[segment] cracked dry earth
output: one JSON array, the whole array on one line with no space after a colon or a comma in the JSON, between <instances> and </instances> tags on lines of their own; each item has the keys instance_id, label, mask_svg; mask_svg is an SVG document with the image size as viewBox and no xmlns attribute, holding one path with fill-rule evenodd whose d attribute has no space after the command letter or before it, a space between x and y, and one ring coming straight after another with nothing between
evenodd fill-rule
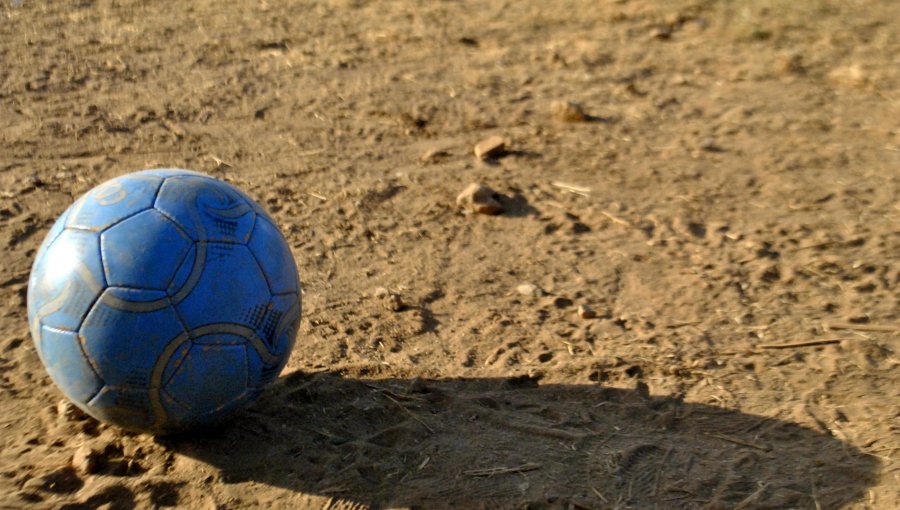
<instances>
[{"instance_id":1,"label":"cracked dry earth","mask_svg":"<svg viewBox=\"0 0 900 510\"><path fill-rule=\"evenodd\" d=\"M891 0L605 1L421 1L145 2L126 0L27 2L0 8L0 508L128 509L173 507L214 509L515 508L898 508L900 293L900 16ZM297 347L283 376L257 403L217 428L164 439L132 434L86 419L66 404L41 367L25 323L25 292L32 256L52 222L80 193L117 174L159 166L193 168L236 183L272 212L292 246L304 286L304 315ZM489 187L493 215L461 213L455 197L473 182ZM505 146L484 160L473 156L474 145L496 135Z\"/></svg>"}]
</instances>

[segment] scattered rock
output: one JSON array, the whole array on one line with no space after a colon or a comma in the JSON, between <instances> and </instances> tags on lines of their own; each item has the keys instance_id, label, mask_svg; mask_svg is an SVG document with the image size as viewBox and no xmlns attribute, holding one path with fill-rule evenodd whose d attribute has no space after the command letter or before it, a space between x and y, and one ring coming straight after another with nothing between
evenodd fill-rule
<instances>
[{"instance_id":1,"label":"scattered rock","mask_svg":"<svg viewBox=\"0 0 900 510\"><path fill-rule=\"evenodd\" d=\"M702 150L709 152L722 152L722 148L716 143L715 139L711 138L706 138L701 140L698 147Z\"/></svg>"},{"instance_id":2,"label":"scattered rock","mask_svg":"<svg viewBox=\"0 0 900 510\"><path fill-rule=\"evenodd\" d=\"M650 37L654 39L662 40L666 40L671 38L673 31L671 26L658 26L650 31Z\"/></svg>"},{"instance_id":3,"label":"scattered rock","mask_svg":"<svg viewBox=\"0 0 900 510\"><path fill-rule=\"evenodd\" d=\"M376 298L380 299L387 309L394 312L401 311L405 306L399 294L393 292L383 287L379 287L374 290L373 294Z\"/></svg>"},{"instance_id":4,"label":"scattered rock","mask_svg":"<svg viewBox=\"0 0 900 510\"><path fill-rule=\"evenodd\" d=\"M778 264L773 264L766 267L760 272L759 277L761 281L769 283L777 281L781 279L781 273Z\"/></svg>"},{"instance_id":5,"label":"scattered rock","mask_svg":"<svg viewBox=\"0 0 900 510\"><path fill-rule=\"evenodd\" d=\"M536 285L529 283L524 283L517 286L516 290L519 294L532 297L539 297L543 295L542 289Z\"/></svg>"},{"instance_id":6,"label":"scattered rock","mask_svg":"<svg viewBox=\"0 0 900 510\"><path fill-rule=\"evenodd\" d=\"M835 85L848 88L855 88L864 86L868 82L868 78L862 67L857 64L847 66L839 67L832 70L828 73L828 80Z\"/></svg>"},{"instance_id":7,"label":"scattered rock","mask_svg":"<svg viewBox=\"0 0 900 510\"><path fill-rule=\"evenodd\" d=\"M503 207L499 199L500 195L490 188L477 183L473 183L457 196L456 200L458 207L466 211L482 214L495 215L499 214L503 211Z\"/></svg>"},{"instance_id":8,"label":"scattered rock","mask_svg":"<svg viewBox=\"0 0 900 510\"><path fill-rule=\"evenodd\" d=\"M697 221L693 221L689 219L681 217L675 217L672 222L672 228L674 232L684 237L695 237L699 239L705 238L709 229L704 223Z\"/></svg>"},{"instance_id":9,"label":"scattered rock","mask_svg":"<svg viewBox=\"0 0 900 510\"><path fill-rule=\"evenodd\" d=\"M400 296L396 294L392 294L385 299L385 304L388 309L395 312L402 310L404 308L404 304Z\"/></svg>"},{"instance_id":10,"label":"scattered rock","mask_svg":"<svg viewBox=\"0 0 900 510\"><path fill-rule=\"evenodd\" d=\"M553 306L557 308L565 308L570 306L574 304L574 303L571 299L563 297L557 297L553 299Z\"/></svg>"},{"instance_id":11,"label":"scattered rock","mask_svg":"<svg viewBox=\"0 0 900 510\"><path fill-rule=\"evenodd\" d=\"M74 452L71 463L73 468L78 472L82 474L91 474L95 473L99 470L103 456L101 452L92 448L88 445L83 445Z\"/></svg>"},{"instance_id":12,"label":"scattered rock","mask_svg":"<svg viewBox=\"0 0 900 510\"><path fill-rule=\"evenodd\" d=\"M583 319L590 319L595 318L597 314L592 308L585 304L581 304L578 308L578 315Z\"/></svg>"},{"instance_id":13,"label":"scattered rock","mask_svg":"<svg viewBox=\"0 0 900 510\"><path fill-rule=\"evenodd\" d=\"M573 234L581 234L590 232L591 228L587 225L579 221L575 221L570 224L570 229Z\"/></svg>"},{"instance_id":14,"label":"scattered rock","mask_svg":"<svg viewBox=\"0 0 900 510\"><path fill-rule=\"evenodd\" d=\"M84 482L71 467L67 466L27 480L22 486L22 490L28 492L33 492L40 491L58 494L66 494L76 492L84 486Z\"/></svg>"},{"instance_id":15,"label":"scattered rock","mask_svg":"<svg viewBox=\"0 0 900 510\"><path fill-rule=\"evenodd\" d=\"M492 136L485 139L475 145L474 150L475 156L480 159L490 159L499 157L505 154L506 150L506 142L504 138L500 136Z\"/></svg>"},{"instance_id":16,"label":"scattered rock","mask_svg":"<svg viewBox=\"0 0 900 510\"><path fill-rule=\"evenodd\" d=\"M567 101L556 101L551 104L551 113L553 117L562 122L569 122L573 123L578 122L586 122L589 118L589 117L578 103Z\"/></svg>"},{"instance_id":17,"label":"scattered rock","mask_svg":"<svg viewBox=\"0 0 900 510\"><path fill-rule=\"evenodd\" d=\"M473 366L477 357L477 353L475 349L469 349L464 351L460 351L457 357L457 361L461 367L469 368Z\"/></svg>"},{"instance_id":18,"label":"scattered rock","mask_svg":"<svg viewBox=\"0 0 900 510\"><path fill-rule=\"evenodd\" d=\"M419 160L423 165L434 164L446 159L451 155L448 151L441 149L431 149L422 154Z\"/></svg>"},{"instance_id":19,"label":"scattered rock","mask_svg":"<svg viewBox=\"0 0 900 510\"><path fill-rule=\"evenodd\" d=\"M84 419L86 415L83 411L73 404L67 399L61 399L58 403L56 408L58 417L62 420L70 422L77 421Z\"/></svg>"},{"instance_id":20,"label":"scattered rock","mask_svg":"<svg viewBox=\"0 0 900 510\"><path fill-rule=\"evenodd\" d=\"M801 75L806 73L806 67L803 56L799 54L792 54L781 59L778 63L778 70L785 74Z\"/></svg>"}]
</instances>

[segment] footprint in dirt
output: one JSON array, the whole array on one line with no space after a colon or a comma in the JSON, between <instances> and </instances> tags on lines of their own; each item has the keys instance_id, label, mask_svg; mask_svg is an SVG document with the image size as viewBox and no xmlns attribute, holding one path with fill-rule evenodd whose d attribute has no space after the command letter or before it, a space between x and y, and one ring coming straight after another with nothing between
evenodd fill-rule
<instances>
[{"instance_id":1,"label":"footprint in dirt","mask_svg":"<svg viewBox=\"0 0 900 510\"><path fill-rule=\"evenodd\" d=\"M368 380L325 373L286 376L262 401L224 427L159 440L164 446L215 467L226 484L243 483L248 495L275 486L306 494L318 494L361 508L837 508L862 497L876 481L877 461L840 440L788 422L665 397L651 397L645 391L604 388L596 385L541 385L529 379Z\"/></svg>"}]
</instances>

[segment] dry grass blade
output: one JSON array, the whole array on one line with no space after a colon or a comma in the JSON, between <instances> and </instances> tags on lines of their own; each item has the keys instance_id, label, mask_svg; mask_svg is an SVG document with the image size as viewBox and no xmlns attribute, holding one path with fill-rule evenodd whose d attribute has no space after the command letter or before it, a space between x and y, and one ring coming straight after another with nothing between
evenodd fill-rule
<instances>
[{"instance_id":1,"label":"dry grass blade","mask_svg":"<svg viewBox=\"0 0 900 510\"><path fill-rule=\"evenodd\" d=\"M841 343L842 339L836 338L826 339L806 341L781 344L762 344L757 347L761 349L785 349L805 347L828 345Z\"/></svg>"},{"instance_id":2,"label":"dry grass blade","mask_svg":"<svg viewBox=\"0 0 900 510\"><path fill-rule=\"evenodd\" d=\"M769 483L760 483L756 491L755 491L749 495L741 501L735 506L735 510L746 508L751 508L757 501L763 493L771 484Z\"/></svg>"},{"instance_id":3,"label":"dry grass blade","mask_svg":"<svg viewBox=\"0 0 900 510\"><path fill-rule=\"evenodd\" d=\"M426 399L412 395L404 393L399 393L390 389L386 388L373 384L367 383L363 383L366 387L370 388L395 399L399 401L406 401L425 402Z\"/></svg>"},{"instance_id":4,"label":"dry grass blade","mask_svg":"<svg viewBox=\"0 0 900 510\"><path fill-rule=\"evenodd\" d=\"M870 332L878 332L895 333L900 330L900 326L894 325L864 324L844 323L837 322L833 323L824 323L823 325L825 329L836 330L846 330Z\"/></svg>"},{"instance_id":5,"label":"dry grass blade","mask_svg":"<svg viewBox=\"0 0 900 510\"><path fill-rule=\"evenodd\" d=\"M408 414L415 420L425 427L430 433L434 433L434 429L427 424L423 419L412 411L407 408L400 402L388 394L383 392L382 395L395 404Z\"/></svg>"},{"instance_id":6,"label":"dry grass blade","mask_svg":"<svg viewBox=\"0 0 900 510\"><path fill-rule=\"evenodd\" d=\"M527 472L536 470L542 467L540 464L532 463L526 463L521 465L512 467L499 467L479 469L464 471L465 475L476 477L485 477L503 474Z\"/></svg>"},{"instance_id":7,"label":"dry grass blade","mask_svg":"<svg viewBox=\"0 0 900 510\"><path fill-rule=\"evenodd\" d=\"M635 226L630 222L626 220L620 218L607 211L601 211L601 215L602 214L613 222L618 224L624 226L631 228L635 228Z\"/></svg>"},{"instance_id":8,"label":"dry grass blade","mask_svg":"<svg viewBox=\"0 0 900 510\"><path fill-rule=\"evenodd\" d=\"M586 187L573 184L556 181L551 182L551 186L568 192L584 196L588 196L591 192L591 188Z\"/></svg>"},{"instance_id":9,"label":"dry grass blade","mask_svg":"<svg viewBox=\"0 0 900 510\"><path fill-rule=\"evenodd\" d=\"M771 450L770 447L753 443L739 439L723 435L722 434L710 433L705 432L704 434L710 437L713 437L721 440L748 447L767 452Z\"/></svg>"}]
</instances>

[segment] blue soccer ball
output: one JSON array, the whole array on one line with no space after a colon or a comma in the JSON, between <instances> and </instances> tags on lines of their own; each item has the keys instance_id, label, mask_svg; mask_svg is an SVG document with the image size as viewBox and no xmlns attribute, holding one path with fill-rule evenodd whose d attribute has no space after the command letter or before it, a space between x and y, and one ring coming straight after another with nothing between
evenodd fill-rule
<instances>
[{"instance_id":1,"label":"blue soccer ball","mask_svg":"<svg viewBox=\"0 0 900 510\"><path fill-rule=\"evenodd\" d=\"M131 173L103 183L77 200L54 224L36 255L28 288L28 319L37 351L53 382L79 407L96 418L134 431L165 433L216 422L250 402L283 370L295 342L301 310L298 274L291 251L272 219L251 199L230 184L198 173L173 168Z\"/></svg>"}]
</instances>

